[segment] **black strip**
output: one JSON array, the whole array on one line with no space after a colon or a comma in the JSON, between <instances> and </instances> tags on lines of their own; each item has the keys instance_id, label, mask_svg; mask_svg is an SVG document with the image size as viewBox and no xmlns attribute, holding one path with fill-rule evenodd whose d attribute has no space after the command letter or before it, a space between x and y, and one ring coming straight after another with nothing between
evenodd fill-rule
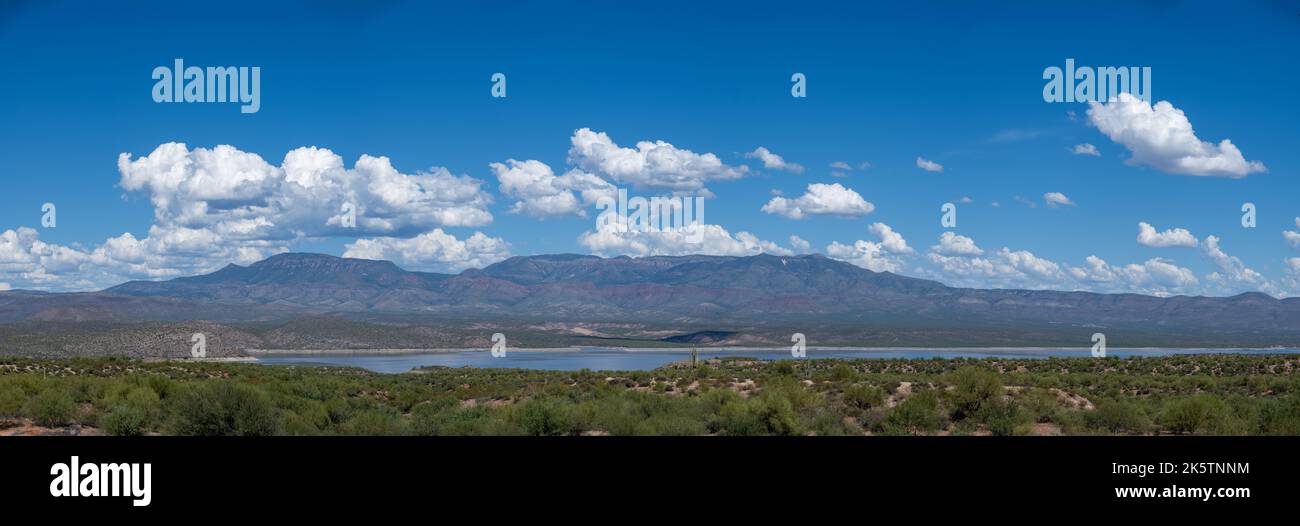
<instances>
[{"instance_id":1,"label":"black strip","mask_svg":"<svg viewBox=\"0 0 1300 526\"><path fill-rule=\"evenodd\" d=\"M431 514L472 506L495 513L546 510L585 514L598 508L657 514L700 499L737 499L750 505L802 507L815 502L894 507L910 502L920 506L1027 506L1086 511L1106 509L1200 511L1281 506L1297 500L1292 479L1298 464L1295 438L1245 437L1067 437L1033 438L952 437L763 438L336 438L28 437L0 439L0 494L3 501L55 511L103 511L142 516L205 509L250 513L259 509L292 510L305 516L348 510L427 508ZM134 509L129 498L53 498L49 492L51 466L77 455L81 462L149 462L152 467L152 504ZM1198 500L1183 498L1115 498L1115 487L1249 487L1250 498ZM1248 474L1183 474L1184 463L1249 464ZM1172 462L1180 473L1116 474L1113 464L1156 465Z\"/></svg>"}]
</instances>

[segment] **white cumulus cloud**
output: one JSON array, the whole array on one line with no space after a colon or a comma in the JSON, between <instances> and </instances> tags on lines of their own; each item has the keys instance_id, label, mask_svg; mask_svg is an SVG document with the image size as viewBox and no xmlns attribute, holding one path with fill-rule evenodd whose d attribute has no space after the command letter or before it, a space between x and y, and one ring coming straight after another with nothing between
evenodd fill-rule
<instances>
[{"instance_id":1,"label":"white cumulus cloud","mask_svg":"<svg viewBox=\"0 0 1300 526\"><path fill-rule=\"evenodd\" d=\"M598 224L597 230L581 233L576 242L594 254L609 257L623 255L639 257L650 256L672 256L697 254L727 256L745 256L765 253L775 255L793 255L793 251L780 246L773 242L761 239L749 232L738 232L734 235L718 224L696 224L683 227L657 230L632 228L622 230L613 222Z\"/></svg>"},{"instance_id":2,"label":"white cumulus cloud","mask_svg":"<svg viewBox=\"0 0 1300 526\"><path fill-rule=\"evenodd\" d=\"M123 152L118 158L119 186L129 194L144 194L153 208L154 221L143 238L127 232L90 247L58 245L41 241L36 230L24 227L0 233L0 280L14 286L58 291L99 289L133 279L161 279L209 272L230 263L247 264L290 249L299 241L330 237L359 238L352 246L358 250L368 246L373 254L384 241L361 239L369 236L392 241L418 235L445 240L441 227L480 226L492 222L491 196L481 189L482 181L437 167L413 173L399 172L387 157L362 155L350 169L339 156L325 148L305 147L289 151L278 166L267 162L259 155L227 145L192 149L181 143L164 143L142 157ZM473 237L462 252L448 248L426 260L405 259L421 267L461 268L489 259L472 249L483 237ZM410 246L397 256L419 253ZM464 261L454 261L456 254L469 254Z\"/></svg>"},{"instance_id":3,"label":"white cumulus cloud","mask_svg":"<svg viewBox=\"0 0 1300 526\"><path fill-rule=\"evenodd\" d=\"M1300 232L1285 230L1283 234L1284 239L1294 248L1300 248ZM1300 228L1300 217L1296 217L1295 222L1299 230Z\"/></svg>"},{"instance_id":4,"label":"white cumulus cloud","mask_svg":"<svg viewBox=\"0 0 1300 526\"><path fill-rule=\"evenodd\" d=\"M864 199L857 192L838 183L830 184L814 183L807 186L806 194L793 199L780 196L774 197L760 209L766 213L779 215L792 219L801 219L808 215L835 215L845 217L856 217L866 215L874 211L874 205Z\"/></svg>"},{"instance_id":5,"label":"white cumulus cloud","mask_svg":"<svg viewBox=\"0 0 1300 526\"><path fill-rule=\"evenodd\" d=\"M917 167L926 171L939 173L944 171L944 166L936 162L918 156L915 162Z\"/></svg>"},{"instance_id":6,"label":"white cumulus cloud","mask_svg":"<svg viewBox=\"0 0 1300 526\"><path fill-rule=\"evenodd\" d=\"M602 196L613 197L617 189L607 181L596 176L576 169L557 177L549 166L537 160L520 161L509 159L504 163L491 163L489 167L497 177L503 195L516 199L510 211L536 217L571 215L586 216L585 207L592 205Z\"/></svg>"},{"instance_id":7,"label":"white cumulus cloud","mask_svg":"<svg viewBox=\"0 0 1300 526\"><path fill-rule=\"evenodd\" d=\"M1204 238L1202 245L1202 251L1218 270L1205 277L1217 287L1212 291L1223 294L1233 294L1250 291L1258 291L1276 295L1281 292L1274 284L1258 272L1246 266L1238 257L1227 254L1222 248L1218 237L1211 235Z\"/></svg>"},{"instance_id":8,"label":"white cumulus cloud","mask_svg":"<svg viewBox=\"0 0 1300 526\"><path fill-rule=\"evenodd\" d=\"M931 246L931 252L945 256L976 256L981 255L985 252L977 246L972 238L956 234L950 231L944 231L939 238L939 244Z\"/></svg>"},{"instance_id":9,"label":"white cumulus cloud","mask_svg":"<svg viewBox=\"0 0 1300 526\"><path fill-rule=\"evenodd\" d=\"M574 132L567 158L571 164L581 169L617 183L631 185L638 188L661 189L679 193L686 193L705 190L706 182L733 180L743 177L749 172L746 166L733 167L725 164L713 153L698 154L663 141L639 141L634 148L622 147L612 141L606 133L583 128Z\"/></svg>"},{"instance_id":10,"label":"white cumulus cloud","mask_svg":"<svg viewBox=\"0 0 1300 526\"><path fill-rule=\"evenodd\" d=\"M1157 258L1152 258L1141 264L1130 264L1117 267L1113 267L1097 256L1087 256L1084 267L1068 267L1069 272L1076 280L1092 289L1104 292L1133 292L1165 296L1176 294L1193 292L1199 283L1193 271L1168 260Z\"/></svg>"},{"instance_id":11,"label":"white cumulus cloud","mask_svg":"<svg viewBox=\"0 0 1300 526\"><path fill-rule=\"evenodd\" d=\"M1172 228L1159 232L1151 225L1145 222L1140 222L1137 242L1144 246L1160 248L1175 247L1185 247L1192 248L1198 245L1197 239L1187 229L1179 228Z\"/></svg>"},{"instance_id":12,"label":"white cumulus cloud","mask_svg":"<svg viewBox=\"0 0 1300 526\"><path fill-rule=\"evenodd\" d=\"M789 238L790 246L795 254L806 254L812 251L810 242L796 235L790 235Z\"/></svg>"},{"instance_id":13,"label":"white cumulus cloud","mask_svg":"<svg viewBox=\"0 0 1300 526\"><path fill-rule=\"evenodd\" d=\"M825 248L827 256L840 260L877 272L900 272L906 263L905 258L915 252L907 243L903 236L886 224L878 222L872 224L868 230L877 237L878 241L857 240L851 245L833 242Z\"/></svg>"},{"instance_id":14,"label":"white cumulus cloud","mask_svg":"<svg viewBox=\"0 0 1300 526\"><path fill-rule=\"evenodd\" d=\"M362 155L351 170L344 167L342 158L327 149L311 147L289 151L280 167L268 164L257 154L243 152L229 145L190 149L180 143L162 144L148 155L133 159L129 153L119 155L120 186L129 192L143 192L150 197L158 225L216 229L238 237L265 239L291 239L301 236L339 235L349 236L410 234L441 226L483 226L493 219L487 207L493 199L480 188L482 181L465 176L457 176L440 167L407 175L395 169L388 158ZM355 209L355 228L346 228L342 217L345 204Z\"/></svg>"},{"instance_id":15,"label":"white cumulus cloud","mask_svg":"<svg viewBox=\"0 0 1300 526\"><path fill-rule=\"evenodd\" d=\"M1083 144L1078 144L1070 148L1071 153L1078 155L1100 156L1100 152L1095 145L1088 143L1081 143Z\"/></svg>"},{"instance_id":16,"label":"white cumulus cloud","mask_svg":"<svg viewBox=\"0 0 1300 526\"><path fill-rule=\"evenodd\" d=\"M1197 176L1245 177L1251 173L1267 171L1262 162L1246 160L1240 150L1227 138L1216 144L1203 141L1196 136L1189 120L1182 111L1167 101L1161 101L1153 106L1144 100L1127 93L1123 93L1108 103L1090 102L1087 113L1090 123L1113 141L1126 147L1132 154L1129 163L1147 165L1169 173Z\"/></svg>"},{"instance_id":17,"label":"white cumulus cloud","mask_svg":"<svg viewBox=\"0 0 1300 526\"><path fill-rule=\"evenodd\" d=\"M409 238L383 237L357 240L345 246L343 257L378 260L390 260L407 269L414 270L454 273L470 268L481 268L510 257L510 245L501 238L490 237L478 231L462 241L438 228L428 232Z\"/></svg>"},{"instance_id":18,"label":"white cumulus cloud","mask_svg":"<svg viewBox=\"0 0 1300 526\"><path fill-rule=\"evenodd\" d=\"M772 152L765 147L760 146L754 150L745 154L745 158L755 158L760 160L765 168L769 169L780 170L800 174L805 171L804 167L800 164L787 162L783 157Z\"/></svg>"},{"instance_id":19,"label":"white cumulus cloud","mask_svg":"<svg viewBox=\"0 0 1300 526\"><path fill-rule=\"evenodd\" d=\"M1048 192L1043 195L1044 201L1048 207L1067 206L1075 206L1075 203L1064 194L1060 192Z\"/></svg>"}]
</instances>

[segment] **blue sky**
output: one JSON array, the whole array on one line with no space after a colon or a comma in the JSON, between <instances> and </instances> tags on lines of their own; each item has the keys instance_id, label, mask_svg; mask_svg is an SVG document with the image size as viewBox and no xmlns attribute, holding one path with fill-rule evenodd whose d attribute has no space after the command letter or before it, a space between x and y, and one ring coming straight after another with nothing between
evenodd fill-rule
<instances>
[{"instance_id":1,"label":"blue sky","mask_svg":"<svg viewBox=\"0 0 1300 526\"><path fill-rule=\"evenodd\" d=\"M602 254L799 253L806 248L864 266L962 285L1221 295L1253 290L1300 296L1300 247L1283 233L1300 231L1296 87L1300 76L1290 65L1300 42L1300 6L1295 2L1165 2L1074 5L926 3L902 6L807 2L682 3L508 2L453 7L411 2L224 2L221 9L139 1L107 9L96 2L10 3L0 9L0 98L0 149L8 163L0 219L0 282L12 288L86 291L130 279L159 279L248 262L284 249L392 259L409 268L452 272L512 255L569 252ZM700 245L665 236L598 232L595 208L573 183L605 183L643 196L664 195L672 178L707 189L706 222L717 227ZM155 104L151 71L178 58L197 66L260 66L260 112L242 115L235 104ZM1081 66L1150 66L1154 107L1116 101L1089 115L1089 104L1044 102L1042 71L1071 57ZM342 164L328 179L347 188L288 191L286 155L305 146L313 162ZM616 169L620 160L637 159L639 141L668 143L650 157L705 163L684 171ZM360 229L329 227L339 199L358 201ZM803 168L801 173L744 156L760 146ZM539 161L561 180L534 171L535 163L505 174L507 159ZM958 204L957 227L942 227L940 205ZM492 98L490 77L507 74L507 98ZM807 98L791 98L791 74L807 77ZM1243 202L1257 205L1257 227L1241 227ZM41 205L57 205L57 226L42 228ZM574 144L589 139L612 144L582 153ZM1072 203L1050 207L1044 196L1054 191ZM943 165L942 173L920 169L917 157ZM542 207L548 196L577 207ZM1138 242L1143 221L1158 234ZM532 182L508 191L502 178ZM362 155L389 160L360 167ZM1071 153L1089 143L1099 155ZM1175 140L1190 126L1196 141ZM419 187L416 197L392 193ZM787 206L763 207L778 196Z\"/></svg>"}]
</instances>

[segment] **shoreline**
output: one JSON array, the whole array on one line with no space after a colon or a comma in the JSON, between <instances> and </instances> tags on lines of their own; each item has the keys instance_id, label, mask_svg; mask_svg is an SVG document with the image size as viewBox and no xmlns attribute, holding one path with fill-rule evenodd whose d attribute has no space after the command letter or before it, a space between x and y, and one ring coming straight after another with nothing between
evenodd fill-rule
<instances>
[{"instance_id":1,"label":"shoreline","mask_svg":"<svg viewBox=\"0 0 1300 526\"><path fill-rule=\"evenodd\" d=\"M229 361L253 361L260 356L351 356L366 355L391 356L472 352L487 352L488 348L430 348L423 349L244 349L245 357L230 357ZM1045 346L1023 347L852 347L808 346L805 351L854 352L931 352L935 351L954 352L975 352L1031 353L1064 351L1090 352L1091 347L1049 347ZM646 352L672 352L689 353L694 350L704 353L727 352L727 353L789 351L789 346L763 347L674 347L568 346L570 347L507 348L507 352L577 352L586 349L594 349L633 353ZM1264 351L1297 352L1300 348L1254 347L1149 347L1108 347L1106 351L1156 351L1240 351L1255 352ZM208 358L198 360L215 361L224 358Z\"/></svg>"}]
</instances>

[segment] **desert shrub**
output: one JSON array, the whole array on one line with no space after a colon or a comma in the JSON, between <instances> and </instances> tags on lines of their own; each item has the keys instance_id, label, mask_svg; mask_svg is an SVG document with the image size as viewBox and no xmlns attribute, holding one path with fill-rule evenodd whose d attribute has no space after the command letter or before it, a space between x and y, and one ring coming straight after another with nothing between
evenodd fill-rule
<instances>
[{"instance_id":1,"label":"desert shrub","mask_svg":"<svg viewBox=\"0 0 1300 526\"><path fill-rule=\"evenodd\" d=\"M333 426L340 425L351 418L355 410L354 406L350 400L346 398L337 397L328 399L323 402L328 426Z\"/></svg>"},{"instance_id":2,"label":"desert shrub","mask_svg":"<svg viewBox=\"0 0 1300 526\"><path fill-rule=\"evenodd\" d=\"M795 402L791 397L779 395L772 396L761 396L751 400L749 408L758 418L761 423L764 432L779 435L801 435L803 427L798 419L795 407Z\"/></svg>"},{"instance_id":3,"label":"desert shrub","mask_svg":"<svg viewBox=\"0 0 1300 526\"><path fill-rule=\"evenodd\" d=\"M1030 418L1020 408L1018 404L999 401L998 402L984 405L977 416L978 420L985 424L988 431L995 436L1027 435Z\"/></svg>"},{"instance_id":4,"label":"desert shrub","mask_svg":"<svg viewBox=\"0 0 1300 526\"><path fill-rule=\"evenodd\" d=\"M395 389L394 394L394 402L397 410L403 412L409 412L415 405L431 398L433 395L427 388L408 385L402 385Z\"/></svg>"},{"instance_id":5,"label":"desert shrub","mask_svg":"<svg viewBox=\"0 0 1300 526\"><path fill-rule=\"evenodd\" d=\"M401 416L391 409L383 408L373 408L355 413L352 418L339 427L338 432L343 435L356 436L378 436L401 435L406 434L406 426Z\"/></svg>"},{"instance_id":6,"label":"desert shrub","mask_svg":"<svg viewBox=\"0 0 1300 526\"><path fill-rule=\"evenodd\" d=\"M942 417L939 411L938 397L933 390L921 390L906 398L887 414L882 424L882 430L888 434L906 434L918 432L933 432L939 429Z\"/></svg>"},{"instance_id":7,"label":"desert shrub","mask_svg":"<svg viewBox=\"0 0 1300 526\"><path fill-rule=\"evenodd\" d=\"M126 404L122 404L113 407L110 413L101 418L101 425L109 434L120 436L138 436L144 433L148 424L148 419L144 410Z\"/></svg>"},{"instance_id":8,"label":"desert shrub","mask_svg":"<svg viewBox=\"0 0 1300 526\"><path fill-rule=\"evenodd\" d=\"M1280 399L1263 401L1257 415L1257 429L1259 434L1266 435L1300 436L1300 395L1293 394Z\"/></svg>"},{"instance_id":9,"label":"desert shrub","mask_svg":"<svg viewBox=\"0 0 1300 526\"><path fill-rule=\"evenodd\" d=\"M68 391L55 387L51 387L39 393L27 401L23 411L24 415L41 425L49 427L64 425L74 422L77 408L73 397Z\"/></svg>"},{"instance_id":10,"label":"desert shrub","mask_svg":"<svg viewBox=\"0 0 1300 526\"><path fill-rule=\"evenodd\" d=\"M126 392L115 394L108 398L116 400L109 413L101 417L99 424L111 434L121 436L137 436L149 431L158 423L161 417L161 405L159 397L153 389L146 386L132 387L128 386Z\"/></svg>"},{"instance_id":11,"label":"desert shrub","mask_svg":"<svg viewBox=\"0 0 1300 526\"><path fill-rule=\"evenodd\" d=\"M627 436L648 434L643 427L644 421L636 404L623 395L602 392L596 399L588 400L576 405L571 414L576 428L600 430L613 435Z\"/></svg>"},{"instance_id":12,"label":"desert shrub","mask_svg":"<svg viewBox=\"0 0 1300 526\"><path fill-rule=\"evenodd\" d=\"M182 435L220 436L260 436L276 434L280 428L279 414L267 395L256 387L224 380L213 380L190 386L176 395L171 408L173 432Z\"/></svg>"},{"instance_id":13,"label":"desert shrub","mask_svg":"<svg viewBox=\"0 0 1300 526\"><path fill-rule=\"evenodd\" d=\"M858 376L857 370L845 364L839 364L832 368L830 374L831 380L838 382L849 382L855 380Z\"/></svg>"},{"instance_id":14,"label":"desert shrub","mask_svg":"<svg viewBox=\"0 0 1300 526\"><path fill-rule=\"evenodd\" d=\"M885 394L883 390L876 386L859 384L847 387L844 391L844 398L845 404L851 407L862 410L866 410L879 405L885 400Z\"/></svg>"},{"instance_id":15,"label":"desert shrub","mask_svg":"<svg viewBox=\"0 0 1300 526\"><path fill-rule=\"evenodd\" d=\"M718 431L727 435L744 436L753 436L766 434L767 426L762 417L763 410L758 407L759 402L743 399L724 404L719 412L716 427Z\"/></svg>"},{"instance_id":16,"label":"desert shrub","mask_svg":"<svg viewBox=\"0 0 1300 526\"><path fill-rule=\"evenodd\" d=\"M686 414L665 413L652 416L644 421L644 428L648 435L661 436L693 436L705 434L707 430L704 423L698 418L692 415Z\"/></svg>"},{"instance_id":17,"label":"desert shrub","mask_svg":"<svg viewBox=\"0 0 1300 526\"><path fill-rule=\"evenodd\" d=\"M1209 395L1196 395L1176 399L1166 404L1160 418L1161 424L1170 431L1177 433L1195 433L1209 431L1218 424L1226 415L1226 406L1220 399Z\"/></svg>"},{"instance_id":18,"label":"desert shrub","mask_svg":"<svg viewBox=\"0 0 1300 526\"><path fill-rule=\"evenodd\" d=\"M447 409L440 411L419 409L423 406L417 406L411 430L417 434L429 436L495 436L524 434L521 429L502 420L495 411L480 407Z\"/></svg>"},{"instance_id":19,"label":"desert shrub","mask_svg":"<svg viewBox=\"0 0 1300 526\"><path fill-rule=\"evenodd\" d=\"M1090 429L1105 431L1109 433L1140 433L1146 431L1149 426L1148 420L1138 407L1131 402L1117 401L1106 399L1098 399L1094 410L1083 412L1082 419L1084 426Z\"/></svg>"},{"instance_id":20,"label":"desert shrub","mask_svg":"<svg viewBox=\"0 0 1300 526\"><path fill-rule=\"evenodd\" d=\"M533 398L516 407L514 415L517 425L523 429L526 434L534 436L557 436L571 434L575 432L572 415L572 405L554 397Z\"/></svg>"},{"instance_id":21,"label":"desert shrub","mask_svg":"<svg viewBox=\"0 0 1300 526\"><path fill-rule=\"evenodd\" d=\"M413 434L421 436L438 436L444 434L443 427L445 417L444 413L449 413L455 409L432 404L421 404L412 408L411 415L410 429Z\"/></svg>"},{"instance_id":22,"label":"desert shrub","mask_svg":"<svg viewBox=\"0 0 1300 526\"><path fill-rule=\"evenodd\" d=\"M859 435L863 434L863 429L857 425L848 423L842 415L829 411L817 411L810 419L809 432L818 436L836 436Z\"/></svg>"},{"instance_id":23,"label":"desert shrub","mask_svg":"<svg viewBox=\"0 0 1300 526\"><path fill-rule=\"evenodd\" d=\"M144 418L147 424L157 422L161 416L161 400L154 390L148 387L137 387L127 392L123 400L124 404L138 410Z\"/></svg>"},{"instance_id":24,"label":"desert shrub","mask_svg":"<svg viewBox=\"0 0 1300 526\"><path fill-rule=\"evenodd\" d=\"M1062 409L1056 395L1049 391L1039 388L1029 388L1016 401L1031 421L1038 423L1058 422Z\"/></svg>"},{"instance_id":25,"label":"desert shrub","mask_svg":"<svg viewBox=\"0 0 1300 526\"><path fill-rule=\"evenodd\" d=\"M714 430L727 435L747 436L772 434L781 435L802 435L803 429L798 417L798 410L808 404L810 395L793 382L774 381L762 388L758 395L745 399L729 391L717 390L718 394L711 392L707 394L706 406L712 407L719 403L716 419L713 424Z\"/></svg>"},{"instance_id":26,"label":"desert shrub","mask_svg":"<svg viewBox=\"0 0 1300 526\"><path fill-rule=\"evenodd\" d=\"M313 436L322 434L322 430L318 424L311 417L292 411L282 411L280 433L287 436Z\"/></svg>"},{"instance_id":27,"label":"desert shrub","mask_svg":"<svg viewBox=\"0 0 1300 526\"><path fill-rule=\"evenodd\" d=\"M16 416L20 415L27 398L22 387L11 379L15 377L8 377L0 376L0 416Z\"/></svg>"},{"instance_id":28,"label":"desert shrub","mask_svg":"<svg viewBox=\"0 0 1300 526\"><path fill-rule=\"evenodd\" d=\"M143 381L145 387L150 389L161 399L165 398L175 393L178 385L175 381L164 376L151 374L146 376Z\"/></svg>"},{"instance_id":29,"label":"desert shrub","mask_svg":"<svg viewBox=\"0 0 1300 526\"><path fill-rule=\"evenodd\" d=\"M703 412L708 433L722 433L729 415L724 416L723 412L728 406L743 402L742 398L736 393L728 389L713 389L705 388L700 396L698 403L699 411Z\"/></svg>"},{"instance_id":30,"label":"desert shrub","mask_svg":"<svg viewBox=\"0 0 1300 526\"><path fill-rule=\"evenodd\" d=\"M952 420L961 420L975 415L988 406L1000 402L1003 392L1002 384L997 374L984 368L967 366L959 369L949 375L945 380L953 385L953 389L946 392L946 397L952 408Z\"/></svg>"}]
</instances>

